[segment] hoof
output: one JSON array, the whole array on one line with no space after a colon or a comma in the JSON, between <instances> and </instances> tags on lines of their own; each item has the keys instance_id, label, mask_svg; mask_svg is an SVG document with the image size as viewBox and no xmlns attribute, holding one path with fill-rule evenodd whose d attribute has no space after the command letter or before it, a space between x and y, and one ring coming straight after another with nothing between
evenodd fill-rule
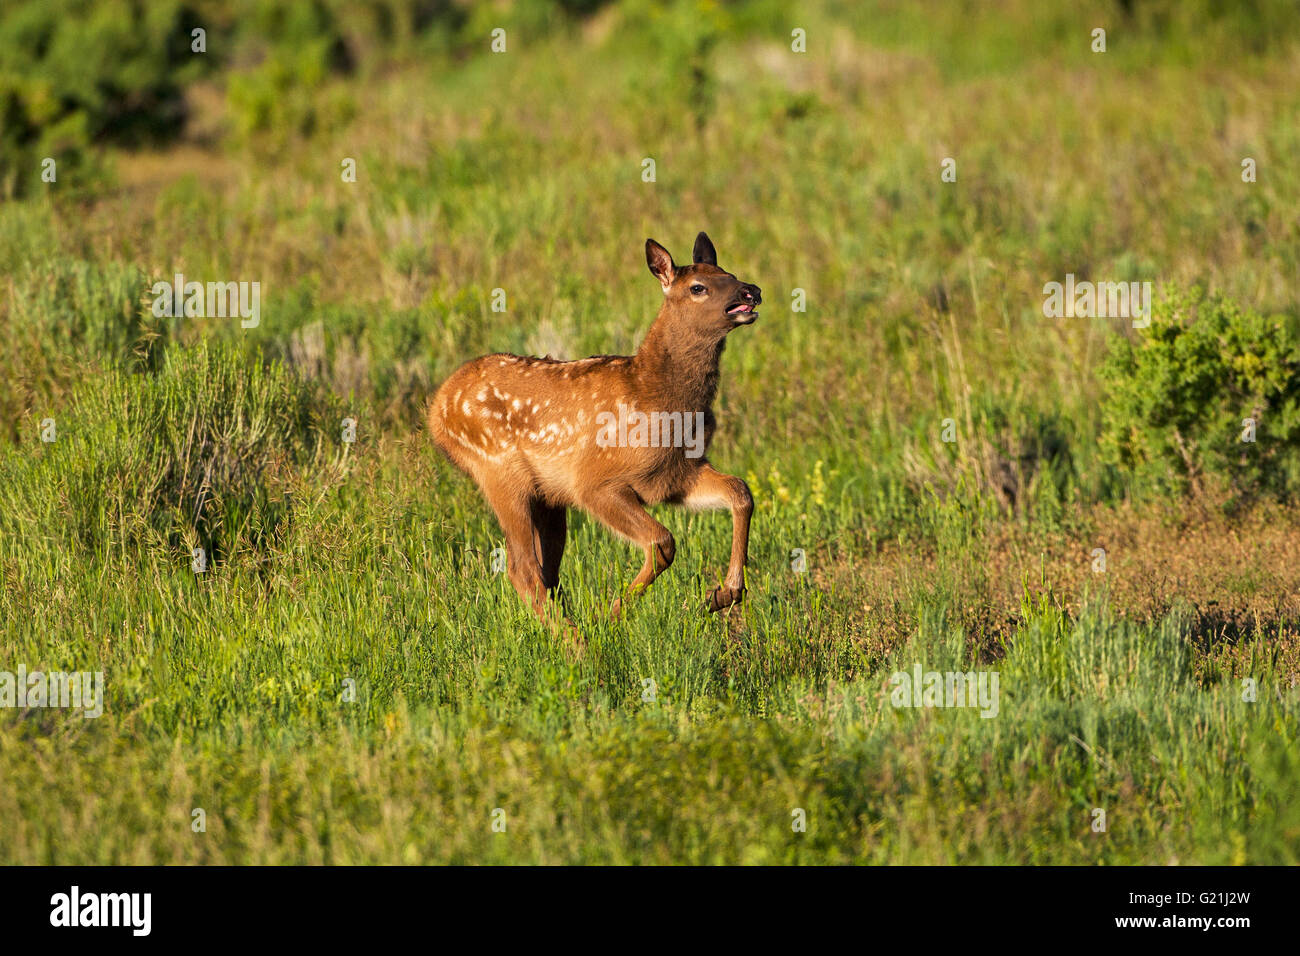
<instances>
[{"instance_id":1,"label":"hoof","mask_svg":"<svg viewBox=\"0 0 1300 956\"><path fill-rule=\"evenodd\" d=\"M716 612L739 603L743 600L744 588L733 589L728 587L718 587L711 591L705 604L705 609L711 613Z\"/></svg>"}]
</instances>

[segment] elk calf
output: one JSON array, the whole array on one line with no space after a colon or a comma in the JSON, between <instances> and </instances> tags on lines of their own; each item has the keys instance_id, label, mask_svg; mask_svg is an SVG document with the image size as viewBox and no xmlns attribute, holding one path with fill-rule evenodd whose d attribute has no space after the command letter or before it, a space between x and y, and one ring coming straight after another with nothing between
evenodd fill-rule
<instances>
[{"instance_id":1,"label":"elk calf","mask_svg":"<svg viewBox=\"0 0 1300 956\"><path fill-rule=\"evenodd\" d=\"M595 357L567 362L502 354L488 355L460 366L437 391L428 409L428 424L436 444L479 485L506 535L509 577L521 596L544 618L548 590L556 588L566 540L568 507L580 508L645 551L645 563L629 587L632 594L645 588L674 561L675 543L672 534L646 511L648 505L677 504L696 510L730 508L733 518L732 550L725 584L710 591L706 607L714 612L742 601L752 499L745 481L717 471L704 456L716 426L711 407L718 387L720 358L728 332L756 320L761 291L717 267L715 249L705 233L698 234L690 266L677 266L666 249L651 239L645 245L649 269L662 285L665 301L636 355ZM623 602L618 598L610 610L617 617Z\"/></svg>"}]
</instances>

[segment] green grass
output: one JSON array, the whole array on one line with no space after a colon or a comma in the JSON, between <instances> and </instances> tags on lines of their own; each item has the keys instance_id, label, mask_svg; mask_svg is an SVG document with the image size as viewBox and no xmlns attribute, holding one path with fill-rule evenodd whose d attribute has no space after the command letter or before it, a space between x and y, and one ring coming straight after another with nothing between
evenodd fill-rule
<instances>
[{"instance_id":1,"label":"green grass","mask_svg":"<svg viewBox=\"0 0 1300 956\"><path fill-rule=\"evenodd\" d=\"M1103 364L1123 321L1043 318L1041 286L1066 274L1198 285L1294 325L1300 249L1293 213L1300 152L1300 22L1279 3L1222 11L1215 4L1092 4L1079 14L1013 1L992 12L817 2L792 15L776 4L620 3L571 19L521 3L505 13L511 52L487 53L487 20L323 77L284 109L312 108L316 120L267 130L249 120L279 67L226 65L187 89L199 135L159 151L100 154L107 186L35 189L0 209L0 670L103 670L105 715L0 708L0 863L1300 863L1297 523L1287 501L1227 512L1102 455ZM746 605L725 617L699 610L730 551L727 515L656 512L678 539L677 562L615 623L604 616L640 558L591 519L573 516L562 577L565 604L588 642L577 654L534 618L490 561L502 535L474 487L421 434L422 403L460 361L494 350L576 357L633 350L659 303L641 246L652 235L682 259L701 228L717 243L721 266L764 287L764 315L727 344L712 461L749 479L756 502ZM152 317L147 290L180 270L192 279L261 281L262 323ZM998 671L999 713L891 707L890 675L923 669ZM1088 51L1095 25L1108 27L1108 53ZM1259 160L1259 182L1240 182L1241 157ZM808 54L790 53L792 28L808 30ZM342 158L358 159L358 183L340 181ZM190 549L203 545L212 563L195 575ZM947 156L958 160L957 184L938 178ZM1104 577L1089 570L1097 546L1109 553ZM357 419L357 443L341 441L342 418ZM642 158L656 159L657 183L641 181ZM43 419L56 419L58 441L40 441ZM789 310L793 289L807 291L808 311Z\"/></svg>"},{"instance_id":2,"label":"green grass","mask_svg":"<svg viewBox=\"0 0 1300 956\"><path fill-rule=\"evenodd\" d=\"M1201 687L1192 679L1187 628L1174 617L1149 627L1116 622L1100 602L1072 621L1049 605L1032 609L1000 662L1001 710L992 720L961 710L894 710L885 683L894 670L968 669L963 636L931 608L911 641L873 660L857 640L825 625L830 597L804 592L760 566L754 575L755 600L743 633L677 608L699 597L688 575L666 576L624 625L599 624L589 601L576 602L590 645L580 661L569 661L479 558L422 534L428 518L400 500L379 514L348 506L314 516L311 532L269 566L202 578L157 561L53 572L35 610L9 627L11 654L36 666L105 669L110 686L107 713L95 721L37 711L0 727L7 783L1 793L8 859L32 862L815 862L1295 862L1296 705L1268 691L1278 683L1265 662L1254 672L1265 689L1256 703L1244 703L1237 680ZM573 587L611 587L607 569L628 563L603 533L584 523L574 540ZM698 520L689 541L719 550L725 542ZM207 833L189 831L194 807L207 812ZM789 829L794 808L807 811L807 833ZM1091 832L1094 808L1106 810L1107 832ZM492 832L491 811L506 811L506 833ZM348 677L356 683L356 703L341 703ZM641 699L645 677L657 684L654 702Z\"/></svg>"}]
</instances>

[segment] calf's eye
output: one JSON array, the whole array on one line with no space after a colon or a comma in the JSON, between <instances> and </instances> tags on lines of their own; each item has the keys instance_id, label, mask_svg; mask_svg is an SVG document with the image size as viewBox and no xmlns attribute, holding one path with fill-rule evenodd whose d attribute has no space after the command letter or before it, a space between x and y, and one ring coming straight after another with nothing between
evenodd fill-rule
<instances>
[{"instance_id":1,"label":"calf's eye","mask_svg":"<svg viewBox=\"0 0 1300 956\"><path fill-rule=\"evenodd\" d=\"M699 284L692 285L690 290L692 294L697 295L701 295L705 293L706 289L703 285Z\"/></svg>"}]
</instances>

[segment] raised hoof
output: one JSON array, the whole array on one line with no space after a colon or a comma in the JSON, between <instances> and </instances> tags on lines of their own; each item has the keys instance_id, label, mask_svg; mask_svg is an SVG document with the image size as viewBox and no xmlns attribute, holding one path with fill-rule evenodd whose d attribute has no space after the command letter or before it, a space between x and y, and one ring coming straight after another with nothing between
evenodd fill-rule
<instances>
[{"instance_id":1,"label":"raised hoof","mask_svg":"<svg viewBox=\"0 0 1300 956\"><path fill-rule=\"evenodd\" d=\"M734 589L727 587L719 587L711 590L705 604L706 611L713 613L742 602L745 588Z\"/></svg>"}]
</instances>

